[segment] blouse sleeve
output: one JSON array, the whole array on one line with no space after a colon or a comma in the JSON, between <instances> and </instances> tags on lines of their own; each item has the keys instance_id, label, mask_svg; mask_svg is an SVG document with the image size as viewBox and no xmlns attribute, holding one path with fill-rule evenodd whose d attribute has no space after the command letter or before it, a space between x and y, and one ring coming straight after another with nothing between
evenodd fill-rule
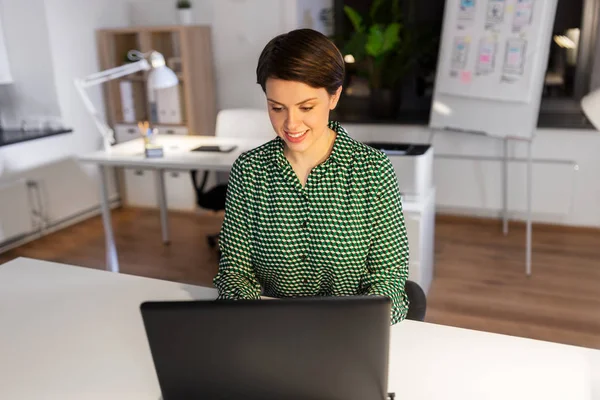
<instances>
[{"instance_id":1,"label":"blouse sleeve","mask_svg":"<svg viewBox=\"0 0 600 400\"><path fill-rule=\"evenodd\" d=\"M244 156L242 155L234 164L230 174L226 198L225 213L225 218L222 226L220 238L220 246L221 254L219 270L213 282L219 293L218 299L260 299L261 288L254 271L251 261L251 239L249 233L249 217L246 201L248 188L244 178Z\"/></svg>"},{"instance_id":2,"label":"blouse sleeve","mask_svg":"<svg viewBox=\"0 0 600 400\"><path fill-rule=\"evenodd\" d=\"M404 287L406 281L408 277L409 249L399 189L395 172L390 160L386 157L380 166L377 182L377 193L374 205L373 216L373 237L370 250L367 259L367 272L362 281L362 290L365 294L386 296L390 298L392 303L392 310L391 323L395 324L405 319L408 309L408 300Z\"/></svg>"}]
</instances>

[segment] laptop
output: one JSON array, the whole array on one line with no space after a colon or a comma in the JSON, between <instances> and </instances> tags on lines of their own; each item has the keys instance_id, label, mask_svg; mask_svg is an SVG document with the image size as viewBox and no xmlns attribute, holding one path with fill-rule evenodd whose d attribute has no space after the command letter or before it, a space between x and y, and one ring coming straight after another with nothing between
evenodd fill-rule
<instances>
[{"instance_id":1,"label":"laptop","mask_svg":"<svg viewBox=\"0 0 600 400\"><path fill-rule=\"evenodd\" d=\"M376 296L305 298L272 300L144 302L141 306L141 312L162 395L164 400L200 399L211 400L386 400L387 391L391 301L387 298Z\"/></svg>"}]
</instances>

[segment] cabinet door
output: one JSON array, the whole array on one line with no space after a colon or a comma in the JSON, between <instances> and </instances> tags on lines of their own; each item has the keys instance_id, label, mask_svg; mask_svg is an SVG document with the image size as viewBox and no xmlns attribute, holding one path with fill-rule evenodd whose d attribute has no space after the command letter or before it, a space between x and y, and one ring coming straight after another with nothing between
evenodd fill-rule
<instances>
[{"instance_id":1,"label":"cabinet door","mask_svg":"<svg viewBox=\"0 0 600 400\"><path fill-rule=\"evenodd\" d=\"M0 84L12 83L12 76L10 71L9 62L6 49L4 37L4 33L2 25L2 17L0 14Z\"/></svg>"},{"instance_id":2,"label":"cabinet door","mask_svg":"<svg viewBox=\"0 0 600 400\"><path fill-rule=\"evenodd\" d=\"M190 211L194 211L196 208L195 192L189 171L165 171L165 184L168 210Z\"/></svg>"},{"instance_id":3,"label":"cabinet door","mask_svg":"<svg viewBox=\"0 0 600 400\"><path fill-rule=\"evenodd\" d=\"M125 169L125 181L126 201L127 205L132 207L157 208L158 204L155 179L155 171L149 170ZM189 171L165 171L164 174L167 205L169 210L188 211L195 211L196 207L195 193Z\"/></svg>"},{"instance_id":4,"label":"cabinet door","mask_svg":"<svg viewBox=\"0 0 600 400\"><path fill-rule=\"evenodd\" d=\"M122 143L131 140L141 138L141 135L137 126L135 125L118 124L114 127L116 143Z\"/></svg>"},{"instance_id":5,"label":"cabinet door","mask_svg":"<svg viewBox=\"0 0 600 400\"><path fill-rule=\"evenodd\" d=\"M126 197L126 202L128 206L137 207L153 208L158 207L155 180L153 171L149 170L125 169L124 174Z\"/></svg>"},{"instance_id":6,"label":"cabinet door","mask_svg":"<svg viewBox=\"0 0 600 400\"><path fill-rule=\"evenodd\" d=\"M162 125L155 125L155 126L158 130L159 134L174 135L187 135L189 132L187 127L185 126Z\"/></svg>"}]
</instances>

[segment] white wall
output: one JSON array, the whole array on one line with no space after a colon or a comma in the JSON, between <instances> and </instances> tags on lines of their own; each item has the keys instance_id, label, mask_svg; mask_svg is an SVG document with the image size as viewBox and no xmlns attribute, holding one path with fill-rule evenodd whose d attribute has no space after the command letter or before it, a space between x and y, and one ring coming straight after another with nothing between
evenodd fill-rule
<instances>
[{"instance_id":1,"label":"white wall","mask_svg":"<svg viewBox=\"0 0 600 400\"><path fill-rule=\"evenodd\" d=\"M316 30L324 34L329 36L333 34L332 26L328 27L321 21L320 16L321 10L333 8L333 0L298 0L297 7L297 26L300 28L307 28Z\"/></svg>"},{"instance_id":2,"label":"white wall","mask_svg":"<svg viewBox=\"0 0 600 400\"><path fill-rule=\"evenodd\" d=\"M0 15L3 27L7 52L14 83L9 85L0 85L0 112L5 125L12 125L19 124L19 120L22 115L30 116L43 115L59 115L60 111L58 106L56 86L53 77L53 67L51 59L51 49L48 37L48 26L44 9L44 0L0 0ZM42 12L33 12L40 9Z\"/></svg>"},{"instance_id":3,"label":"white wall","mask_svg":"<svg viewBox=\"0 0 600 400\"><path fill-rule=\"evenodd\" d=\"M173 25L178 23L177 11L175 7L175 1L165 0L133 0L129 1L130 15L130 21L131 25L142 25L146 26L151 25ZM193 19L193 24L211 24L213 19L213 3L217 0L191 0Z\"/></svg>"},{"instance_id":4,"label":"white wall","mask_svg":"<svg viewBox=\"0 0 600 400\"><path fill-rule=\"evenodd\" d=\"M87 113L73 83L74 77L83 77L98 70L97 47L95 33L95 28L127 25L129 17L127 3L122 0L35 0L27 0L18 14L16 4L22 1L1 0L12 7L10 26L22 27L22 31L32 30L36 32L35 39L29 34L18 33L13 27L12 34L6 38L8 49L21 49L22 54L10 59L11 71L29 84L12 88L23 93L17 98L2 99L15 105L21 115L28 116L34 111L30 103L22 99L38 98L38 92L45 95L46 107L39 111L41 115L55 114L61 116L65 125L74 129L73 133L30 141L0 148L0 159L4 166L4 175L1 179L7 179L16 175L38 180L42 186L50 222L59 221L99 205L97 177L95 169L80 164L73 157L99 148L101 142L91 118ZM90 88L88 93L99 110L104 111L100 88ZM34 15L35 23L30 22Z\"/></svg>"},{"instance_id":5,"label":"white wall","mask_svg":"<svg viewBox=\"0 0 600 400\"><path fill-rule=\"evenodd\" d=\"M256 67L261 51L268 42L277 35L288 31L294 28L296 23L296 16L295 1L285 0L218 0L214 2L213 41L217 77L218 109L238 107L266 107L264 95L260 87L256 82Z\"/></svg>"}]
</instances>

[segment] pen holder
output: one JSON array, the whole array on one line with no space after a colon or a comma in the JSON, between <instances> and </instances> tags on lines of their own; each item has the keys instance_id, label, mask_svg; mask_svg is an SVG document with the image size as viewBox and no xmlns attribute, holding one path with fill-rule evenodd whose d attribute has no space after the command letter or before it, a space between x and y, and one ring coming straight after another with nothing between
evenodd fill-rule
<instances>
[{"instance_id":1,"label":"pen holder","mask_svg":"<svg viewBox=\"0 0 600 400\"><path fill-rule=\"evenodd\" d=\"M164 156L164 152L162 146L155 143L155 138L157 134L157 130L156 129L152 130L148 130L147 136L144 136L145 158L159 158Z\"/></svg>"},{"instance_id":2,"label":"pen holder","mask_svg":"<svg viewBox=\"0 0 600 400\"><path fill-rule=\"evenodd\" d=\"M164 156L163 146L149 144L145 146L145 157L148 158L160 158Z\"/></svg>"}]
</instances>

